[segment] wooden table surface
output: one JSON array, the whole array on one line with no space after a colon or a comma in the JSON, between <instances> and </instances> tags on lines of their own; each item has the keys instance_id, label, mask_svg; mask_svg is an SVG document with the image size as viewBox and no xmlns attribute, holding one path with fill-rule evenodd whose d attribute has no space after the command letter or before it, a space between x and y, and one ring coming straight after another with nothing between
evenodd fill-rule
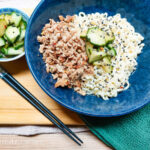
<instances>
[{"instance_id":1,"label":"wooden table surface","mask_svg":"<svg viewBox=\"0 0 150 150\"><path fill-rule=\"evenodd\" d=\"M0 80L0 125L49 125L53 123L51 122L38 111L29 103L15 91L2 80ZM84 125L80 118L76 113L65 108L60 105L49 97L39 86L34 79L29 70L26 62L25 57L22 58L16 61L5 63L0 63L6 70L8 70L11 75L16 79L38 99L49 109L59 118L67 125Z\"/></svg>"},{"instance_id":2,"label":"wooden table surface","mask_svg":"<svg viewBox=\"0 0 150 150\"><path fill-rule=\"evenodd\" d=\"M84 144L80 147L73 142L66 136L63 134L45 134L27 137L23 136L11 135L0 135L0 150L12 150L10 149L19 150L34 150L32 149L38 150L42 150L40 149L47 150L92 150L90 149L97 150L112 150L108 147L95 136L90 132L89 131L87 132L77 133L77 134L84 142ZM41 0L0 0L0 8L9 7L13 7L21 9L26 8L35 8L35 7L39 2Z\"/></svg>"},{"instance_id":3,"label":"wooden table surface","mask_svg":"<svg viewBox=\"0 0 150 150\"><path fill-rule=\"evenodd\" d=\"M112 150L100 141L95 136L88 132L84 132L86 133L80 133L76 134L84 141L84 144L81 146L79 146L68 138L68 137L63 134L48 134L40 135L29 137L18 136L12 135L0 135L0 150L40 150Z\"/></svg>"}]
</instances>

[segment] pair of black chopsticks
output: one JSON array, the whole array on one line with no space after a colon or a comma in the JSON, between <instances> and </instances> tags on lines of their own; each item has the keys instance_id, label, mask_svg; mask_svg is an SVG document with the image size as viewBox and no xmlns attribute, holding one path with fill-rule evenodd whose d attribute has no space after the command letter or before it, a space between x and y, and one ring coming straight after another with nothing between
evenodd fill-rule
<instances>
[{"instance_id":1,"label":"pair of black chopsticks","mask_svg":"<svg viewBox=\"0 0 150 150\"><path fill-rule=\"evenodd\" d=\"M59 128L63 132L75 142L79 145L82 145L80 144L84 142L74 133L60 120L47 108L37 99L26 89L14 78L8 73L0 66L0 78L1 78L14 89L22 96L31 104L38 110L48 119Z\"/></svg>"}]
</instances>

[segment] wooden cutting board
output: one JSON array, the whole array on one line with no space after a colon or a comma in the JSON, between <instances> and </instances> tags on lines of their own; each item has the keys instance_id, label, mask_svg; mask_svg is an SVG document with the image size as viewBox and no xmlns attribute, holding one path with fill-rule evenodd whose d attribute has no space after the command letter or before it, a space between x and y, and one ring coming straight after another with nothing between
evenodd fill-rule
<instances>
[{"instance_id":1,"label":"wooden cutting board","mask_svg":"<svg viewBox=\"0 0 150 150\"><path fill-rule=\"evenodd\" d=\"M40 113L30 104L16 92L8 85L4 82L5 81L0 80L0 125L23 125L27 124L34 125L45 125L52 124L51 122ZM27 66L26 62L25 57L22 58L16 61L7 63L0 63L10 74L14 77L37 98L46 106L67 125L84 125L84 124L81 120L77 114L61 106L44 93L44 92L38 85L32 76ZM25 13L26 11L29 16L33 10L29 9L24 9Z\"/></svg>"}]
</instances>

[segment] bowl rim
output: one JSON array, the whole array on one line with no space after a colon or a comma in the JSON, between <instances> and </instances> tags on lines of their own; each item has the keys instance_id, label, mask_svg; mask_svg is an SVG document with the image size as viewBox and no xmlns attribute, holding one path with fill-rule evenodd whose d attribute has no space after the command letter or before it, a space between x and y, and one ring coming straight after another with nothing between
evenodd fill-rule
<instances>
[{"instance_id":1,"label":"bowl rim","mask_svg":"<svg viewBox=\"0 0 150 150\"><path fill-rule=\"evenodd\" d=\"M23 14L24 15L24 19L28 22L29 18L29 16L24 12L18 9L14 8L0 8L0 16L2 13L6 13L10 11L10 12L13 11L21 14L22 15ZM0 62L8 62L16 60L24 56L25 54L25 52L21 53L21 54L11 58L0 58Z\"/></svg>"},{"instance_id":2,"label":"bowl rim","mask_svg":"<svg viewBox=\"0 0 150 150\"><path fill-rule=\"evenodd\" d=\"M67 108L68 109L80 114L93 117L116 117L121 116L134 112L139 109L140 109L146 105L146 104L150 103L150 99L147 101L143 101L143 103L131 108L126 110L127 111L123 111L118 113L100 114L84 112L84 110L79 110L72 107L64 103L57 98L46 89L40 82L36 76L33 70L32 71L31 62L29 60L27 46L27 38L29 34L29 28L31 24L31 22L34 16L39 8L45 1L46 0L42 0L36 7L33 12L31 16L30 15L30 20L29 20L26 34L25 39L25 57L29 68L31 73L35 80L44 92L50 97L58 103L63 106Z\"/></svg>"}]
</instances>

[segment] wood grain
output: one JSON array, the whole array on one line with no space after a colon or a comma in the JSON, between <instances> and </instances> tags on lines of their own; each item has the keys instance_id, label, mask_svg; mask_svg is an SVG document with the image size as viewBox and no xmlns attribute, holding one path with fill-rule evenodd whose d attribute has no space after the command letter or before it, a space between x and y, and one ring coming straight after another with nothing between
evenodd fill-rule
<instances>
[{"instance_id":1,"label":"wood grain","mask_svg":"<svg viewBox=\"0 0 150 150\"><path fill-rule=\"evenodd\" d=\"M0 124L12 124L16 125L25 124L31 124L44 125L51 124L51 122L49 121L30 104L2 80L0 80ZM5 63L1 63L1 64L12 75L26 88L35 96L46 106L55 114L66 124L71 125L82 125L84 124L80 119L77 114L61 106L44 93L42 90L35 81L32 76L28 68L24 57L19 60L13 62Z\"/></svg>"},{"instance_id":2,"label":"wood grain","mask_svg":"<svg viewBox=\"0 0 150 150\"><path fill-rule=\"evenodd\" d=\"M55 150L92 150L110 150L112 149L108 147L97 138L89 132L82 132L84 133L80 133L76 134L84 141L84 143L81 147L79 146L69 139L68 138L68 137L63 134L48 134L35 136L29 137L18 136L12 135L0 135L0 150L8 150L12 149L17 150Z\"/></svg>"}]
</instances>

